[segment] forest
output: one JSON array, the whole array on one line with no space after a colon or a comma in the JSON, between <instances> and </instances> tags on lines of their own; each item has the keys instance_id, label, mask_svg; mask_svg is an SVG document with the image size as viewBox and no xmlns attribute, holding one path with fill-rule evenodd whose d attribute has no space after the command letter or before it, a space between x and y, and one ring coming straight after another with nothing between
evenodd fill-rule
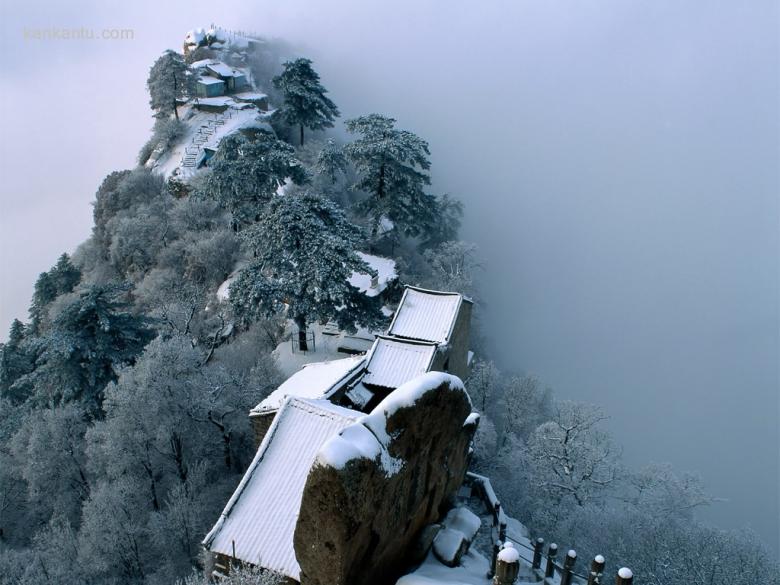
<instances>
[{"instance_id":1,"label":"forest","mask_svg":"<svg viewBox=\"0 0 780 585\"><path fill-rule=\"evenodd\" d=\"M606 417L597 406L561 400L533 374L500 369L491 358L480 289L485 262L476 246L459 238L464 207L454 195L433 192L429 143L387 114L371 113L343 121L349 139L343 142L333 130L341 115L311 61L277 47L249 62L254 77L276 107L272 131L237 132L222 140L207 168L188 181L165 178L144 166L154 149L171 144L183 131L176 104L194 91L187 82L190 63L205 55L165 52L151 67L148 84L155 121L150 142L141 148L137 167L109 172L95 193L93 231L72 255L63 252L56 264L37 278L27 317L13 321L7 341L0 346L0 584L204 584L200 543L240 479L254 452L247 412L284 381L271 353L291 332L304 342L309 325L334 321L341 330L382 326L386 319L377 300L362 294L347 281L353 271L372 273L357 251L394 258L401 283L461 292L475 300L472 345L476 359L466 386L481 417L471 468L490 477L506 510L539 536L577 550L581 559L606 554L610 567L630 566L642 585L728 585L780 582L779 566L753 532L722 530L697 520L697 509L717 503L697 476L657 462L635 470L621 463L621 450L607 431ZM215 291L234 273L228 300L218 298ZM237 584L271 580L250 573L232 578Z\"/></svg>"}]
</instances>

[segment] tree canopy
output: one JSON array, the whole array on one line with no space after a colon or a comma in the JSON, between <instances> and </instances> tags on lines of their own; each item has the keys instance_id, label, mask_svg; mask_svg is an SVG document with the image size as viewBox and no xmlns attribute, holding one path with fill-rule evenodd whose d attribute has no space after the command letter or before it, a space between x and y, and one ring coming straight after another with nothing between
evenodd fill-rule
<instances>
[{"instance_id":1,"label":"tree canopy","mask_svg":"<svg viewBox=\"0 0 780 585\"><path fill-rule=\"evenodd\" d=\"M164 118L174 114L178 121L178 116L176 100L187 95L188 83L188 68L182 55L172 50L166 50L155 62L151 68L147 81L147 86L150 96L150 106L155 112L155 117Z\"/></svg>"},{"instance_id":2,"label":"tree canopy","mask_svg":"<svg viewBox=\"0 0 780 585\"><path fill-rule=\"evenodd\" d=\"M333 122L340 114L336 105L325 95L328 91L322 86L318 73L313 69L311 60L304 58L300 58L293 61L284 62L284 71L273 79L274 86L281 91L284 97L284 103L279 112L287 124L300 126L300 146L304 145L304 128L315 130L333 127Z\"/></svg>"},{"instance_id":3,"label":"tree canopy","mask_svg":"<svg viewBox=\"0 0 780 585\"><path fill-rule=\"evenodd\" d=\"M288 318L293 319L303 334L309 322L335 320L342 329L354 331L357 325L370 326L380 324L383 319L378 302L362 293L348 281L353 271L375 274L355 251L362 238L361 230L348 221L343 211L324 196L312 193L276 197L271 201L267 214L243 234L255 255L252 263L241 272L230 288L230 299L236 311L242 318L250 320L279 311L285 306Z\"/></svg>"},{"instance_id":4,"label":"tree canopy","mask_svg":"<svg viewBox=\"0 0 780 585\"><path fill-rule=\"evenodd\" d=\"M251 139L239 133L231 135L222 140L217 153L210 162L211 170L206 177L200 191L203 195L214 199L232 213L235 223L245 224L257 221L267 203L288 178L296 184L302 184L308 181L308 174L304 167L296 157L294 149L268 132L260 132Z\"/></svg>"},{"instance_id":5,"label":"tree canopy","mask_svg":"<svg viewBox=\"0 0 780 585\"><path fill-rule=\"evenodd\" d=\"M368 198L358 205L371 219L372 237L376 236L383 218L389 219L402 231L411 237L421 235L432 226L437 213L437 203L435 197L425 192L424 187L429 184L430 154L427 142L410 131L395 129L395 119L377 114L371 114L346 121L347 131L360 137L345 146L344 150L347 157L357 170L359 177L353 188L368 193Z\"/></svg>"}]
</instances>

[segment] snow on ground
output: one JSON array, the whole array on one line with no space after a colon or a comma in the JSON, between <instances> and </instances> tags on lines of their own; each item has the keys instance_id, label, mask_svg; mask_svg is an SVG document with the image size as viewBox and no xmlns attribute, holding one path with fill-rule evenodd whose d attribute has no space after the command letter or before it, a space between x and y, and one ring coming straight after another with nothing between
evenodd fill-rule
<instances>
[{"instance_id":1,"label":"snow on ground","mask_svg":"<svg viewBox=\"0 0 780 585\"><path fill-rule=\"evenodd\" d=\"M461 558L461 565L453 568L448 567L439 562L431 551L424 562L413 573L403 576L398 580L396 585L487 585L492 582L487 576L490 567L488 559L478 552L472 549Z\"/></svg>"},{"instance_id":2,"label":"snow on ground","mask_svg":"<svg viewBox=\"0 0 780 585\"><path fill-rule=\"evenodd\" d=\"M360 252L357 254L374 270L378 273L374 285L374 279L368 274L353 272L349 280L350 284L356 287L362 292L371 297L378 295L386 288L389 282L397 278L396 263L393 259L376 256Z\"/></svg>"},{"instance_id":3,"label":"snow on ground","mask_svg":"<svg viewBox=\"0 0 780 585\"><path fill-rule=\"evenodd\" d=\"M330 325L322 325L315 323L309 327L309 331L313 332L315 340L315 349L304 353L298 352L293 352L291 336L297 335L297 328L292 322L288 322L285 339L276 348L273 353L280 370L285 377L291 376L306 364L316 362L328 361L347 357L351 354L339 351L339 348L350 348L352 354L367 352L371 347L375 338L374 334L364 329L360 329L353 335L339 331Z\"/></svg>"},{"instance_id":4,"label":"snow on ground","mask_svg":"<svg viewBox=\"0 0 780 585\"><path fill-rule=\"evenodd\" d=\"M241 108L230 106L225 112L215 113L199 111L191 103L179 108L180 118L185 121L187 129L181 138L163 153L161 157L155 161L150 161L146 164L155 171L168 178L178 169L183 178L187 178L194 173L195 168L184 168L182 163L187 151L200 153L206 147L216 149L221 139L243 128L252 127L262 127L270 129L267 120L267 113L241 103ZM214 125L214 131L203 144L196 144L195 139L203 129L209 128L210 124L218 120L225 124ZM205 104L207 100L219 100L219 103L235 104L234 99L227 97L201 98L200 102Z\"/></svg>"}]
</instances>

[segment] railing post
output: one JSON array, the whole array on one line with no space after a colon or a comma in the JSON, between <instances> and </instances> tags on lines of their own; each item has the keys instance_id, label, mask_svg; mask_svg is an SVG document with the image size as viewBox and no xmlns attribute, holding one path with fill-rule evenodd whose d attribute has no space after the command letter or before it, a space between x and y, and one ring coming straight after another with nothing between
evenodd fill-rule
<instances>
[{"instance_id":1,"label":"railing post","mask_svg":"<svg viewBox=\"0 0 780 585\"><path fill-rule=\"evenodd\" d=\"M590 572L587 585L600 585L605 566L605 558L601 555L596 555L591 564Z\"/></svg>"},{"instance_id":2,"label":"railing post","mask_svg":"<svg viewBox=\"0 0 780 585\"><path fill-rule=\"evenodd\" d=\"M544 540L543 538L537 538L534 544L534 551L533 555L532 568L537 570L541 568L541 561L543 552Z\"/></svg>"},{"instance_id":3,"label":"railing post","mask_svg":"<svg viewBox=\"0 0 780 585\"><path fill-rule=\"evenodd\" d=\"M497 526L499 522L500 510L501 506L500 502L496 501L494 505L493 516L493 526Z\"/></svg>"},{"instance_id":4,"label":"railing post","mask_svg":"<svg viewBox=\"0 0 780 585\"><path fill-rule=\"evenodd\" d=\"M555 559L557 552L558 547L556 543L551 543L548 548L547 556L547 560L545 572L545 578L553 577L555 570Z\"/></svg>"},{"instance_id":5,"label":"railing post","mask_svg":"<svg viewBox=\"0 0 780 585\"><path fill-rule=\"evenodd\" d=\"M520 563L520 556L518 552L510 542L507 542L497 556L496 572L493 581L493 585L513 585L516 581L519 573Z\"/></svg>"},{"instance_id":6,"label":"railing post","mask_svg":"<svg viewBox=\"0 0 780 585\"><path fill-rule=\"evenodd\" d=\"M628 568L624 567L619 570L616 579L616 585L633 585L633 572Z\"/></svg>"},{"instance_id":7,"label":"railing post","mask_svg":"<svg viewBox=\"0 0 780 585\"><path fill-rule=\"evenodd\" d=\"M576 562L577 554L575 550L572 549L568 551L564 562L560 585L571 585L573 569Z\"/></svg>"},{"instance_id":8,"label":"railing post","mask_svg":"<svg viewBox=\"0 0 780 585\"><path fill-rule=\"evenodd\" d=\"M506 522L500 522L499 525L499 540L502 542L506 542L506 538L507 524Z\"/></svg>"}]
</instances>

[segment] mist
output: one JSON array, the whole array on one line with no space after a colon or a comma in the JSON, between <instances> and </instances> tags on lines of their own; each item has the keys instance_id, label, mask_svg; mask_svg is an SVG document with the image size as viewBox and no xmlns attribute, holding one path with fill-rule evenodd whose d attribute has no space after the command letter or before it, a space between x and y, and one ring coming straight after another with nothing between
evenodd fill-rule
<instances>
[{"instance_id":1,"label":"mist","mask_svg":"<svg viewBox=\"0 0 780 585\"><path fill-rule=\"evenodd\" d=\"M431 143L433 192L450 194L467 204L463 237L480 245L487 332L503 368L536 374L558 397L601 404L629 465L668 460L681 469L698 470L720 502L701 515L721 527L754 527L776 552L780 538L779 267L780 161L778 4L770 1L728 2L591 0L584 2L394 2L383 7L365 2L158 3L141 1L119 7L87 2L31 2L2 8L4 74L0 86L4 114L0 232L0 327L4 336L13 317L25 318L35 277L89 236L93 193L107 172L132 166L153 122L144 85L150 64L165 48L179 49L185 30L211 23L287 39L311 57L345 118L371 111L386 113ZM133 40L25 40L25 28L82 27L133 29Z\"/></svg>"}]
</instances>

